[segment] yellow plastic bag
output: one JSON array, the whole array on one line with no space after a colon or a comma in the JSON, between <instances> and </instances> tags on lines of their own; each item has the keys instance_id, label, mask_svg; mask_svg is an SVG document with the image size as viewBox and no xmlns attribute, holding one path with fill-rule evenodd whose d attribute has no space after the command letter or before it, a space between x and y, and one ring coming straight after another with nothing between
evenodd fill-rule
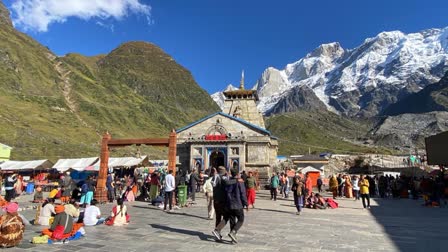
<instances>
[{"instance_id":1,"label":"yellow plastic bag","mask_svg":"<svg viewBox=\"0 0 448 252\"><path fill-rule=\"evenodd\" d=\"M40 236L34 237L32 239L32 243L35 244L47 244L48 242L48 238L50 238L46 235L42 235L44 236Z\"/></svg>"}]
</instances>

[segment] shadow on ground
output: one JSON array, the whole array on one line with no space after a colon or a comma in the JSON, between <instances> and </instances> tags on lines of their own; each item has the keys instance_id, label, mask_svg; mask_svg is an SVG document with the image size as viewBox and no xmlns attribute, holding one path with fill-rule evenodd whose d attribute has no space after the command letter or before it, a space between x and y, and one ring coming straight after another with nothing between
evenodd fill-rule
<instances>
[{"instance_id":1,"label":"shadow on ground","mask_svg":"<svg viewBox=\"0 0 448 252\"><path fill-rule=\"evenodd\" d=\"M206 217L194 215L186 213L178 212L170 212L169 214L173 215L177 215L191 217L200 219L205 220L209 220L207 221L211 220Z\"/></svg>"},{"instance_id":2,"label":"shadow on ground","mask_svg":"<svg viewBox=\"0 0 448 252\"><path fill-rule=\"evenodd\" d=\"M152 228L164 230L170 232L171 232L188 235L192 236L196 236L200 238L201 240L215 242L214 236L206 234L202 232L190 230L175 228L158 224L149 224Z\"/></svg>"},{"instance_id":3,"label":"shadow on ground","mask_svg":"<svg viewBox=\"0 0 448 252\"><path fill-rule=\"evenodd\" d=\"M382 225L389 238L393 241L397 249L404 252L413 251L447 251L448 247L448 235L446 231L448 227L448 208L429 208L421 205L421 200L401 199L375 199L379 206L372 206L370 211L378 223Z\"/></svg>"}]
</instances>

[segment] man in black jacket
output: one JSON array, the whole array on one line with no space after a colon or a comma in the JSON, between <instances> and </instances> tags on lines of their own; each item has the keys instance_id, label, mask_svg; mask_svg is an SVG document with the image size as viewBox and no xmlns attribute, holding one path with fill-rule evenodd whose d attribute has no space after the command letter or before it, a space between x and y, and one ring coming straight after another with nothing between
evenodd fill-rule
<instances>
[{"instance_id":1,"label":"man in black jacket","mask_svg":"<svg viewBox=\"0 0 448 252\"><path fill-rule=\"evenodd\" d=\"M224 218L218 225L212 233L219 240L223 239L220 233L230 219L230 226L231 230L228 235L234 243L237 243L237 239L236 234L243 224L244 220L244 213L243 208L247 206L247 201L245 187L243 181L237 177L238 171L232 168L231 173L232 177L225 181L224 182L226 197L226 201L224 214Z\"/></svg>"},{"instance_id":2,"label":"man in black jacket","mask_svg":"<svg viewBox=\"0 0 448 252\"><path fill-rule=\"evenodd\" d=\"M190 184L191 190L190 195L193 202L195 202L195 194L197 186L200 180L195 168L194 167L190 176Z\"/></svg>"},{"instance_id":3,"label":"man in black jacket","mask_svg":"<svg viewBox=\"0 0 448 252\"><path fill-rule=\"evenodd\" d=\"M16 179L17 174L12 174L14 175L7 176L7 177L5 180L5 191L6 195L5 196L5 200L9 202L13 199L15 198L15 192L14 185L17 181L17 177Z\"/></svg>"},{"instance_id":4,"label":"man in black jacket","mask_svg":"<svg viewBox=\"0 0 448 252\"><path fill-rule=\"evenodd\" d=\"M216 228L221 221L223 216L224 216L224 212L226 200L225 190L224 183L223 181L227 180L226 171L225 167L221 166L219 167L218 168L218 172L214 176L211 181L213 186L213 200L216 218L215 226Z\"/></svg>"}]
</instances>

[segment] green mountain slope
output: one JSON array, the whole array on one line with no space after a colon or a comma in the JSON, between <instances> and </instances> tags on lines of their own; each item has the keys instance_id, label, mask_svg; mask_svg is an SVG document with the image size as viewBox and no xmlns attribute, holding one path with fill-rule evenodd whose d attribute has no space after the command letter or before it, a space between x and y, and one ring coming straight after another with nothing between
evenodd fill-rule
<instances>
[{"instance_id":1,"label":"green mountain slope","mask_svg":"<svg viewBox=\"0 0 448 252\"><path fill-rule=\"evenodd\" d=\"M1 10L0 20L0 104L2 104L0 111L0 142L14 147L11 158L27 160L38 158L49 158L53 160L63 157L95 156L99 154L99 143L102 134L107 130L116 138L147 137L168 137L170 129L185 125L219 109L206 92L197 85L191 74L155 45L143 42L132 42L123 44L109 54L92 57L87 57L77 54L69 54L60 58L28 36L15 30L5 18L4 9Z\"/></svg>"},{"instance_id":2,"label":"green mountain slope","mask_svg":"<svg viewBox=\"0 0 448 252\"><path fill-rule=\"evenodd\" d=\"M275 115L265 119L267 127L275 136L279 138L279 154L285 155L304 154L308 154L309 150L316 154L324 152L329 152L341 154L345 153L349 154L358 153L389 153L390 151L386 149L378 148L363 144L366 138L367 133L371 127L371 123L366 121L360 121L339 116L330 112L319 112L302 110L297 112Z\"/></svg>"}]
</instances>

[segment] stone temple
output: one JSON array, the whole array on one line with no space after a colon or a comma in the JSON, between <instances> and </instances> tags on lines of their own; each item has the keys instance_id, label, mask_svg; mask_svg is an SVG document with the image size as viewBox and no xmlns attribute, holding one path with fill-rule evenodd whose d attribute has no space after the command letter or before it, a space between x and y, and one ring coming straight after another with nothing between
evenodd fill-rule
<instances>
[{"instance_id":1,"label":"stone temple","mask_svg":"<svg viewBox=\"0 0 448 252\"><path fill-rule=\"evenodd\" d=\"M257 170L261 173L266 174L275 162L277 158L278 142L276 138L267 129L266 131L262 114L257 110L256 103L258 99L256 90L246 90L244 87L244 72L243 72L239 90L224 91L225 100L224 110L207 116L176 131L177 135L177 154L181 165L181 169L190 169L195 168L198 170L203 171L211 167L225 166L227 169L236 168L241 171L246 170Z\"/></svg>"}]
</instances>

